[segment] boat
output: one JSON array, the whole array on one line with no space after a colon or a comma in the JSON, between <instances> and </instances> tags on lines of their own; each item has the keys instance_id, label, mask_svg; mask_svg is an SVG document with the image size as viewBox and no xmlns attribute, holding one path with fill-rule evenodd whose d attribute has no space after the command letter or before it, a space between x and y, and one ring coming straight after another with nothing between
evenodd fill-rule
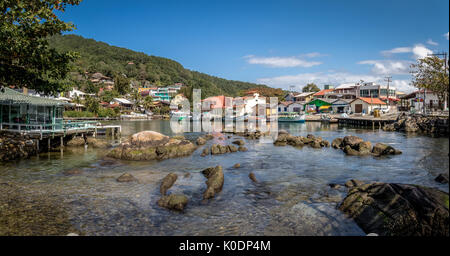
<instances>
[{"instance_id":1,"label":"boat","mask_svg":"<svg viewBox=\"0 0 450 256\"><path fill-rule=\"evenodd\" d=\"M189 114L190 113L180 112L182 111L177 111L175 112L171 112L171 119L178 119L176 120L181 121L191 117Z\"/></svg>"},{"instance_id":2,"label":"boat","mask_svg":"<svg viewBox=\"0 0 450 256\"><path fill-rule=\"evenodd\" d=\"M322 114L321 117L321 121L324 122L329 123L331 119L331 117L330 116L326 114Z\"/></svg>"},{"instance_id":3,"label":"boat","mask_svg":"<svg viewBox=\"0 0 450 256\"><path fill-rule=\"evenodd\" d=\"M305 116L304 114L300 114L296 112L280 112L282 113L278 113L278 122L296 122L301 123L305 122Z\"/></svg>"}]
</instances>

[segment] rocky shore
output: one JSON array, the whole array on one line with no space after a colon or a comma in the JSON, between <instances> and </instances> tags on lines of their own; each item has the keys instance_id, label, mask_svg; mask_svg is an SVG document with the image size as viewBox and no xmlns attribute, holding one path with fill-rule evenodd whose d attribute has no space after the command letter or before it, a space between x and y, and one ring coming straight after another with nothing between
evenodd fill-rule
<instances>
[{"instance_id":1,"label":"rocky shore","mask_svg":"<svg viewBox=\"0 0 450 256\"><path fill-rule=\"evenodd\" d=\"M382 143L376 143L372 148L372 143L369 141L365 141L361 138L356 136L346 136L343 138L337 138L333 140L331 144L333 148L343 150L347 155L356 156L366 156L370 155L374 156L395 155L402 154L402 152L386 144Z\"/></svg>"},{"instance_id":2,"label":"rocky shore","mask_svg":"<svg viewBox=\"0 0 450 256\"><path fill-rule=\"evenodd\" d=\"M352 182L347 196L339 206L340 210L354 219L357 224L367 233L374 233L385 236L449 236L449 194L436 189L414 185L389 183L378 183L364 184L361 182Z\"/></svg>"},{"instance_id":3,"label":"rocky shore","mask_svg":"<svg viewBox=\"0 0 450 256\"><path fill-rule=\"evenodd\" d=\"M449 128L448 117L428 116L417 114L410 115L403 113L398 116L398 117L394 123L388 124L383 127L383 130L388 131L413 132L428 134L441 135L449 135Z\"/></svg>"},{"instance_id":4,"label":"rocky shore","mask_svg":"<svg viewBox=\"0 0 450 256\"><path fill-rule=\"evenodd\" d=\"M16 134L10 133L0 132L0 161L8 161L18 159L25 159L33 155L36 155L38 152L36 141L36 139L31 137L27 135Z\"/></svg>"}]
</instances>

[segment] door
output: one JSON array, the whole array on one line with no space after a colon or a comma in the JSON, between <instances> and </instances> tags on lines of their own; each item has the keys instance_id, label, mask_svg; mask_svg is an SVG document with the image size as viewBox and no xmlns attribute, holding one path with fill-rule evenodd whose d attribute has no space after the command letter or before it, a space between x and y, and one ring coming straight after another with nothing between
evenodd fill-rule
<instances>
[{"instance_id":1,"label":"door","mask_svg":"<svg viewBox=\"0 0 450 256\"><path fill-rule=\"evenodd\" d=\"M362 113L362 108L363 108L362 104L355 104L355 113Z\"/></svg>"}]
</instances>

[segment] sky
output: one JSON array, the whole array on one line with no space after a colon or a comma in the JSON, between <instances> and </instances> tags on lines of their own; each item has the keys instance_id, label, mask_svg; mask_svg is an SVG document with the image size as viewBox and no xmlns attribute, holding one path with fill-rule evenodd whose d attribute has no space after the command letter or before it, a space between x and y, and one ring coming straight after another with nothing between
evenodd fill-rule
<instances>
[{"instance_id":1,"label":"sky","mask_svg":"<svg viewBox=\"0 0 450 256\"><path fill-rule=\"evenodd\" d=\"M392 84L405 93L413 90L409 65L430 53L449 52L449 0L404 0L386 1L351 0L335 1L330 0L304 1L226 0L158 1L84 0L80 5L68 8L60 17L75 24L76 29L70 33L157 56L173 59L189 69L228 79L259 83L278 88L299 90L308 83L313 82L322 87L326 84L335 85L363 81L385 84L385 76L392 76Z\"/></svg>"}]
</instances>

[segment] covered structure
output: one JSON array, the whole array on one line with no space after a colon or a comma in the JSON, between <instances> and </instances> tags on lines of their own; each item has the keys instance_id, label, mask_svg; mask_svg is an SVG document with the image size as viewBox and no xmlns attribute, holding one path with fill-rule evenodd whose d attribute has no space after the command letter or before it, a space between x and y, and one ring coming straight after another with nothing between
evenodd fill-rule
<instances>
[{"instance_id":1,"label":"covered structure","mask_svg":"<svg viewBox=\"0 0 450 256\"><path fill-rule=\"evenodd\" d=\"M352 112L355 113L361 113L368 114L372 113L373 110L378 109L383 110L388 110L389 108L387 104L379 98L374 98L360 97L350 102Z\"/></svg>"},{"instance_id":2,"label":"covered structure","mask_svg":"<svg viewBox=\"0 0 450 256\"><path fill-rule=\"evenodd\" d=\"M39 128L45 130L62 129L63 123L63 116L64 106L68 104L63 101L48 98L26 95L9 88L3 88L0 92L0 130L27 130Z\"/></svg>"}]
</instances>

